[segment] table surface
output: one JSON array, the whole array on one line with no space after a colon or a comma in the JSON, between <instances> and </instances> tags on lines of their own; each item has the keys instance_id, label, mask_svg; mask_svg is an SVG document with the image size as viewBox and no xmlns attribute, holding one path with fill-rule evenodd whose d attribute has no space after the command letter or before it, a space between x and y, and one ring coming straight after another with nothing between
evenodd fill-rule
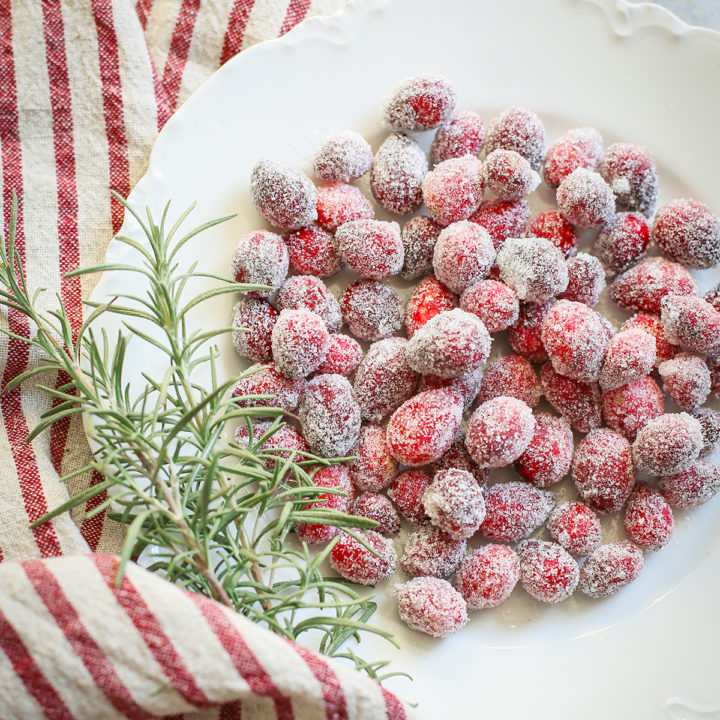
<instances>
[{"instance_id":1,"label":"table surface","mask_svg":"<svg viewBox=\"0 0 720 720\"><path fill-rule=\"evenodd\" d=\"M717 0L655 0L656 3L661 5L673 12L686 22L694 25L705 26L720 31L720 2Z\"/></svg>"}]
</instances>

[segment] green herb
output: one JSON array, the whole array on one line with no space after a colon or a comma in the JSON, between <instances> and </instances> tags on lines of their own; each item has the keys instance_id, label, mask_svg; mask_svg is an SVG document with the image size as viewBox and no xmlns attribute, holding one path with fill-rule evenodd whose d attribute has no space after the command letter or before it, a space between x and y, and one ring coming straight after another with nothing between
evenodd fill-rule
<instances>
[{"instance_id":1,"label":"green herb","mask_svg":"<svg viewBox=\"0 0 720 720\"><path fill-rule=\"evenodd\" d=\"M376 524L323 507L306 510L307 504L329 490L315 487L311 479L314 469L339 462L292 451L289 460L263 448L263 443L283 425L280 409L241 409L228 393L239 378L219 381L215 366L218 354L212 338L233 328L205 332L187 329L187 311L217 295L267 288L236 283L216 276L214 289L187 299L187 282L207 275L196 272L196 265L182 271L176 260L178 251L196 235L228 218L210 221L180 236L180 228L193 208L189 208L168 228L169 202L158 225L147 208L146 219L116 195L143 228L147 245L119 235L116 239L138 252L138 265L105 265L74 271L69 276L108 271L142 274L148 292L144 297L124 293L104 305L94 305L75 337L62 304L42 316L36 308L41 289L30 292L14 242L18 202L14 199L7 247L0 248L0 303L26 316L37 329L31 338L5 333L42 351L43 359L7 384L6 392L46 370L65 371L71 381L59 388L38 385L58 402L31 432L28 441L64 417L83 412L91 417L90 441L96 449L92 463L69 474L64 480L93 468L103 474L104 481L81 492L33 524L38 525L109 490L108 497L87 515L105 511L128 526L117 577L120 584L127 560L152 547L153 569L189 590L206 595L292 640L311 632L322 653L348 658L376 678L387 663L365 661L342 646L365 631L392 637L368 623L376 608L371 596L361 596L345 581L323 575L322 566L333 544L314 554L290 532L297 523L310 522L363 530ZM168 368L161 378L143 374L145 386L132 388L122 377L129 343L151 346L165 354ZM248 449L220 441L224 431L261 414L276 417L262 438L252 437ZM114 339L93 330L103 312L122 315L124 330ZM209 371L210 383L199 384L193 380L199 370Z\"/></svg>"}]
</instances>

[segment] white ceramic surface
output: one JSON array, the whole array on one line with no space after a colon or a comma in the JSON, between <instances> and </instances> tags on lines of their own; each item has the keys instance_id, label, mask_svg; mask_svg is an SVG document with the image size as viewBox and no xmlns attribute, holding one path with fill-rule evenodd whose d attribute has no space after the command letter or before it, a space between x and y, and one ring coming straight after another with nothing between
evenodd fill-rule
<instances>
[{"instance_id":1,"label":"white ceramic surface","mask_svg":"<svg viewBox=\"0 0 720 720\"><path fill-rule=\"evenodd\" d=\"M486 122L505 106L523 103L544 118L550 142L571 126L595 125L609 142L624 140L646 144L656 157L661 175L661 202L688 195L717 207L720 202L720 143L716 142L720 118L720 34L688 27L657 5L629 6L621 0L443 0L356 0L331 19L311 19L282 39L251 48L224 66L172 118L155 144L148 172L129 197L135 207L149 206L157 216L171 197L176 212L197 199L196 223L235 211L239 216L187 246L180 259L183 264L198 260L201 270L227 276L233 246L241 234L264 226L247 193L250 168L264 155L309 170L313 151L323 137L347 127L362 132L376 149L385 135L379 125L381 100L398 80L422 72L440 72L453 80L459 92L459 107L477 109ZM376 651L416 677L414 683L394 678L387 685L408 700L419 701L418 718L491 718L514 720L581 717L586 720L715 717L720 706L720 626L715 609L720 588L720 499L689 514L679 514L676 535L669 546L648 558L640 580L609 600L597 603L575 598L557 607L541 607L517 589L508 603L493 611L477 614L463 631L443 642L428 639L401 626L391 601L382 601L375 621L396 633L401 652L379 643ZM192 316L195 326L225 326L234 300L225 295ZM127 380L138 380L140 371L162 370L162 358L134 352L130 344ZM104 274L92 297L102 301L128 289L128 277ZM226 336L220 372L235 375L241 364ZM114 241L109 248L107 262L136 262L128 247ZM704 290L719 279L715 270L696 274ZM122 232L142 241L137 224L128 217ZM551 195L546 192L532 198L533 210L543 209ZM110 332L119 326L109 314L103 321ZM605 522L606 537L612 537L615 521ZM622 314L605 306L618 322ZM191 292L209 286L199 281Z\"/></svg>"}]
</instances>

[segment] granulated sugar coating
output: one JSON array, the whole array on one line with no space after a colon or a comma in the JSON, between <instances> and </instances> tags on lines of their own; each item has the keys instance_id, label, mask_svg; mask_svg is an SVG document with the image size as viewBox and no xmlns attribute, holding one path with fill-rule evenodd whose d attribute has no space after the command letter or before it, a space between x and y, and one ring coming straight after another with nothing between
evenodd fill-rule
<instances>
[{"instance_id":1,"label":"granulated sugar coating","mask_svg":"<svg viewBox=\"0 0 720 720\"><path fill-rule=\"evenodd\" d=\"M455 539L472 537L477 531L485 516L485 504L482 491L475 479L469 472L454 468L436 473L431 484L424 493L423 504L432 524Z\"/></svg>"},{"instance_id":2,"label":"granulated sugar coating","mask_svg":"<svg viewBox=\"0 0 720 720\"><path fill-rule=\"evenodd\" d=\"M232 257L232 275L235 282L269 286L273 289L279 288L284 282L288 272L289 263L288 250L282 238L274 233L266 231L254 231L240 238ZM257 290L247 294L251 296L268 297L273 290Z\"/></svg>"},{"instance_id":3,"label":"granulated sugar coating","mask_svg":"<svg viewBox=\"0 0 720 720\"><path fill-rule=\"evenodd\" d=\"M387 492L389 497L394 503L401 515L409 522L413 524L429 523L429 519L425 511L422 499L425 491L431 482L431 478L424 472L420 470L406 470L397 477Z\"/></svg>"},{"instance_id":4,"label":"granulated sugar coating","mask_svg":"<svg viewBox=\"0 0 720 720\"><path fill-rule=\"evenodd\" d=\"M621 142L609 145L600 163L599 172L612 189L616 199L618 209L641 212L648 217L652 216L656 206L658 194L658 173L653 159L646 148L632 143Z\"/></svg>"},{"instance_id":5,"label":"granulated sugar coating","mask_svg":"<svg viewBox=\"0 0 720 720\"><path fill-rule=\"evenodd\" d=\"M656 358L655 338L640 328L632 328L621 331L610 339L598 379L600 386L604 391L616 389L650 373L654 369Z\"/></svg>"},{"instance_id":6,"label":"granulated sugar coating","mask_svg":"<svg viewBox=\"0 0 720 720\"><path fill-rule=\"evenodd\" d=\"M604 151L604 146L603 139L600 133L596 128L590 127L581 127L569 130L563 135L562 139L580 148L590 159L593 165L591 169L596 169L602 159Z\"/></svg>"},{"instance_id":7,"label":"granulated sugar coating","mask_svg":"<svg viewBox=\"0 0 720 720\"><path fill-rule=\"evenodd\" d=\"M348 183L360 177L369 170L372 162L372 151L370 146L361 135L354 131L346 130L326 139L318 149L314 157L313 167L315 175L321 180L328 182L341 182Z\"/></svg>"},{"instance_id":8,"label":"granulated sugar coating","mask_svg":"<svg viewBox=\"0 0 720 720\"><path fill-rule=\"evenodd\" d=\"M413 292L407 304L405 311L405 325L408 338L412 338L415 332L431 319L440 313L457 308L457 297L433 275L428 275L422 279Z\"/></svg>"},{"instance_id":9,"label":"granulated sugar coating","mask_svg":"<svg viewBox=\"0 0 720 720\"><path fill-rule=\"evenodd\" d=\"M339 374L348 377L357 368L363 357L362 348L356 340L347 335L341 334L332 334L330 338L328 349L324 360L316 370L316 374Z\"/></svg>"},{"instance_id":10,"label":"granulated sugar coating","mask_svg":"<svg viewBox=\"0 0 720 720\"><path fill-rule=\"evenodd\" d=\"M497 149L514 150L527 159L534 170L539 169L545 153L545 130L541 120L535 113L524 107L513 107L504 111L490 122L487 132L485 147L488 154Z\"/></svg>"},{"instance_id":11,"label":"granulated sugar coating","mask_svg":"<svg viewBox=\"0 0 720 720\"><path fill-rule=\"evenodd\" d=\"M258 363L269 362L272 358L271 334L278 315L277 311L265 299L242 296L233 309L233 328L242 328L232 332L232 341L237 351L241 356Z\"/></svg>"},{"instance_id":12,"label":"granulated sugar coating","mask_svg":"<svg viewBox=\"0 0 720 720\"><path fill-rule=\"evenodd\" d=\"M284 375L290 378L306 377L319 367L325 358L330 340L326 325L319 315L306 309L282 310L272 330L272 344L273 358L276 368Z\"/></svg>"},{"instance_id":13,"label":"granulated sugar coating","mask_svg":"<svg viewBox=\"0 0 720 720\"><path fill-rule=\"evenodd\" d=\"M281 459L288 459L294 455L295 461L301 461L305 458L301 453L310 453L310 449L302 435L294 427L284 424L269 437L260 443L264 435L273 424L269 422L255 422L253 426L252 445L256 448L259 455L264 461L265 468L272 471L276 465L281 464ZM250 446L250 430L246 423L238 426L235 435L235 442L240 446L246 449ZM292 454L296 450L298 454Z\"/></svg>"},{"instance_id":14,"label":"granulated sugar coating","mask_svg":"<svg viewBox=\"0 0 720 720\"><path fill-rule=\"evenodd\" d=\"M550 537L571 555L576 558L586 556L598 547L601 541L601 526L599 518L591 508L581 502L565 502L555 508L549 516L547 526Z\"/></svg>"},{"instance_id":15,"label":"granulated sugar coating","mask_svg":"<svg viewBox=\"0 0 720 720\"><path fill-rule=\"evenodd\" d=\"M427 74L409 78L399 83L393 90L386 102L383 111L383 123L386 128L397 131L413 131L433 129L443 124L452 117L455 107L457 94L451 82L443 76Z\"/></svg>"},{"instance_id":16,"label":"granulated sugar coating","mask_svg":"<svg viewBox=\"0 0 720 720\"><path fill-rule=\"evenodd\" d=\"M664 414L648 422L638 433L633 446L633 454L637 467L651 475L671 475L688 469L698 457L704 445L701 423L686 412Z\"/></svg>"},{"instance_id":17,"label":"granulated sugar coating","mask_svg":"<svg viewBox=\"0 0 720 720\"><path fill-rule=\"evenodd\" d=\"M519 317L515 324L508 329L508 339L513 350L520 355L533 362L539 363L549 359L541 338L542 323L554 301L550 301L544 304L528 303L521 303Z\"/></svg>"},{"instance_id":18,"label":"granulated sugar coating","mask_svg":"<svg viewBox=\"0 0 720 720\"><path fill-rule=\"evenodd\" d=\"M315 186L307 176L299 170L281 165L269 159L263 159L258 162L253 169L250 180L250 193L256 207L262 216L273 226L290 230L295 230L312 224L317 218L317 192Z\"/></svg>"},{"instance_id":19,"label":"granulated sugar coating","mask_svg":"<svg viewBox=\"0 0 720 720\"><path fill-rule=\"evenodd\" d=\"M480 528L480 533L487 539L497 542L516 542L527 537L535 530L545 523L556 502L554 494L550 491L538 489L524 482L513 481L494 485L485 491L485 518Z\"/></svg>"},{"instance_id":20,"label":"granulated sugar coating","mask_svg":"<svg viewBox=\"0 0 720 720\"><path fill-rule=\"evenodd\" d=\"M565 178L578 168L583 168L594 171L596 167L593 161L581 147L564 139L561 139L548 148L543 165L543 176L547 184L552 188L557 188Z\"/></svg>"},{"instance_id":21,"label":"granulated sugar coating","mask_svg":"<svg viewBox=\"0 0 720 720\"><path fill-rule=\"evenodd\" d=\"M490 337L483 323L476 316L457 308L437 314L415 332L405 348L407 362L415 371L424 375L432 375L442 378L455 378L479 368L489 356L491 343Z\"/></svg>"},{"instance_id":22,"label":"granulated sugar coating","mask_svg":"<svg viewBox=\"0 0 720 720\"><path fill-rule=\"evenodd\" d=\"M690 414L700 422L703 435L704 445L700 455L701 458L710 455L719 449L718 445L720 442L720 411L710 408L703 407L692 410Z\"/></svg>"},{"instance_id":23,"label":"granulated sugar coating","mask_svg":"<svg viewBox=\"0 0 720 720\"><path fill-rule=\"evenodd\" d=\"M411 280L423 277L432 271L432 261L435 244L438 236L442 229L440 225L430 218L425 216L416 216L405 223L401 230L401 238L404 250L404 260L400 275L404 279Z\"/></svg>"},{"instance_id":24,"label":"granulated sugar coating","mask_svg":"<svg viewBox=\"0 0 720 720\"><path fill-rule=\"evenodd\" d=\"M461 221L450 225L441 232L436 242L433 258L433 266L436 277L453 292L460 294L467 288L485 278L493 264L496 256L492 240L486 229L477 224L469 221Z\"/></svg>"},{"instance_id":25,"label":"granulated sugar coating","mask_svg":"<svg viewBox=\"0 0 720 720\"><path fill-rule=\"evenodd\" d=\"M627 536L630 541L645 551L659 550L669 542L674 530L674 520L671 508L663 496L658 492L645 483L638 483L631 497L625 512L624 525Z\"/></svg>"},{"instance_id":26,"label":"granulated sugar coating","mask_svg":"<svg viewBox=\"0 0 720 720\"><path fill-rule=\"evenodd\" d=\"M558 544L539 540L527 540L520 543L517 549L520 560L520 582L525 591L538 601L549 604L556 604L571 596L578 584L579 574L579 568L577 563L571 555Z\"/></svg>"},{"instance_id":27,"label":"granulated sugar coating","mask_svg":"<svg viewBox=\"0 0 720 720\"><path fill-rule=\"evenodd\" d=\"M569 471L572 461L574 448L572 431L568 422L561 418L545 413L539 413L535 415L536 427L532 440L525 451L515 462L515 469L526 480L538 488L547 488L553 486L565 477Z\"/></svg>"},{"instance_id":28,"label":"granulated sugar coating","mask_svg":"<svg viewBox=\"0 0 720 720\"><path fill-rule=\"evenodd\" d=\"M671 360L665 361L659 366L658 371L663 382L663 387L678 407L684 410L691 410L703 404L710 392L711 384L711 377L709 368L703 359L697 356L686 353L679 353Z\"/></svg>"},{"instance_id":29,"label":"granulated sugar coating","mask_svg":"<svg viewBox=\"0 0 720 720\"><path fill-rule=\"evenodd\" d=\"M403 324L404 312L402 299L397 291L390 286L376 280L358 280L347 285L340 299L343 318L350 331L358 338L372 342L390 337L399 331Z\"/></svg>"},{"instance_id":30,"label":"granulated sugar coating","mask_svg":"<svg viewBox=\"0 0 720 720\"><path fill-rule=\"evenodd\" d=\"M317 202L318 224L329 232L334 232L338 227L347 222L358 220L374 218L375 213L369 201L358 187L344 183L332 183L321 187L317 189L318 198Z\"/></svg>"},{"instance_id":31,"label":"granulated sugar coating","mask_svg":"<svg viewBox=\"0 0 720 720\"><path fill-rule=\"evenodd\" d=\"M698 291L697 285L690 272L680 265L663 258L653 257L642 261L617 277L610 288L610 298L616 303L629 310L643 311L658 314L662 298L668 294L679 295L696 295Z\"/></svg>"},{"instance_id":32,"label":"granulated sugar coating","mask_svg":"<svg viewBox=\"0 0 720 720\"><path fill-rule=\"evenodd\" d=\"M312 482L317 487L340 490L343 494L331 493L325 493L303 507L304 510L323 508L349 513L351 508L354 493L347 469L341 465L323 467L313 475ZM324 543L329 541L339 534L339 529L333 526L314 523L300 523L294 529L300 540L310 545Z\"/></svg>"},{"instance_id":33,"label":"granulated sugar coating","mask_svg":"<svg viewBox=\"0 0 720 720\"><path fill-rule=\"evenodd\" d=\"M579 253L567 261L568 277L568 285L566 290L558 295L559 299L564 299L583 303L593 308L598 302L601 294L606 287L605 272L600 261L595 257L586 253Z\"/></svg>"},{"instance_id":34,"label":"granulated sugar coating","mask_svg":"<svg viewBox=\"0 0 720 720\"><path fill-rule=\"evenodd\" d=\"M313 275L320 277L329 277L340 271L341 264L338 252L337 242L332 234L315 225L311 225L290 233L286 237L290 269L295 273Z\"/></svg>"},{"instance_id":35,"label":"granulated sugar coating","mask_svg":"<svg viewBox=\"0 0 720 720\"><path fill-rule=\"evenodd\" d=\"M454 585L466 601L469 609L483 609L495 607L509 597L519 578L520 561L516 553L508 545L488 544L474 551L463 560L454 578Z\"/></svg>"},{"instance_id":36,"label":"granulated sugar coating","mask_svg":"<svg viewBox=\"0 0 720 720\"><path fill-rule=\"evenodd\" d=\"M603 316L581 303L561 299L550 308L542 323L541 337L543 345L556 371L569 378L583 382L597 381L611 336Z\"/></svg>"},{"instance_id":37,"label":"granulated sugar coating","mask_svg":"<svg viewBox=\"0 0 720 720\"><path fill-rule=\"evenodd\" d=\"M568 271L566 262L561 252L549 241L543 238L509 238L497 249L497 260L501 280L514 290L519 299L526 302L545 303L566 289L568 284Z\"/></svg>"},{"instance_id":38,"label":"granulated sugar coating","mask_svg":"<svg viewBox=\"0 0 720 720\"><path fill-rule=\"evenodd\" d=\"M653 378L645 376L614 390L604 392L602 396L602 408L605 421L609 427L627 437L630 441L634 440L639 429L646 425L650 421L664 413L664 397L660 388Z\"/></svg>"},{"instance_id":39,"label":"granulated sugar coating","mask_svg":"<svg viewBox=\"0 0 720 720\"><path fill-rule=\"evenodd\" d=\"M470 456L465 445L465 433L461 429L449 450L432 467L433 473L438 473L445 470L454 469L462 470L471 474L480 487L484 486L487 482L489 475L489 470L480 468Z\"/></svg>"},{"instance_id":40,"label":"granulated sugar coating","mask_svg":"<svg viewBox=\"0 0 720 720\"><path fill-rule=\"evenodd\" d=\"M398 513L394 506L388 497L379 493L371 493L367 492L357 496L352 505L350 513L354 515L367 518L379 522L375 531L387 537L392 537L399 533L401 525Z\"/></svg>"},{"instance_id":41,"label":"granulated sugar coating","mask_svg":"<svg viewBox=\"0 0 720 720\"><path fill-rule=\"evenodd\" d=\"M593 250L595 254L609 273L613 274L624 271L644 256L650 244L650 229L644 216L639 213L628 212L616 214L611 223L602 229L596 238Z\"/></svg>"},{"instance_id":42,"label":"granulated sugar coating","mask_svg":"<svg viewBox=\"0 0 720 720\"><path fill-rule=\"evenodd\" d=\"M577 227L584 228L593 228L608 224L612 219L615 213L615 200L612 190L599 174L582 167L576 169L562 181L557 191L556 198L559 210L563 217Z\"/></svg>"},{"instance_id":43,"label":"granulated sugar coating","mask_svg":"<svg viewBox=\"0 0 720 720\"><path fill-rule=\"evenodd\" d=\"M341 457L351 454L358 441L361 423L360 411L348 379L339 375L319 375L308 381L302 395L298 411L304 437L315 453L324 457Z\"/></svg>"},{"instance_id":44,"label":"granulated sugar coating","mask_svg":"<svg viewBox=\"0 0 720 720\"><path fill-rule=\"evenodd\" d=\"M537 215L530 224L527 234L532 237L543 238L549 241L560 250L566 260L576 254L578 245L578 236L573 226L556 210L547 210ZM521 237L525 233L520 233L514 237Z\"/></svg>"},{"instance_id":45,"label":"granulated sugar coating","mask_svg":"<svg viewBox=\"0 0 720 720\"><path fill-rule=\"evenodd\" d=\"M432 165L436 165L446 160L470 155L477 156L482 149L485 136L485 129L482 121L478 114L473 111L466 110L458 113L447 123L437 130L432 144L430 148L430 161Z\"/></svg>"},{"instance_id":46,"label":"granulated sugar coating","mask_svg":"<svg viewBox=\"0 0 720 720\"><path fill-rule=\"evenodd\" d=\"M645 313L641 312L628 319L622 327L622 331L633 328L638 328L643 330L654 337L656 348L656 359L655 366L658 367L660 363L666 360L672 359L678 351L679 348L667 341L660 316L649 313Z\"/></svg>"},{"instance_id":47,"label":"granulated sugar coating","mask_svg":"<svg viewBox=\"0 0 720 720\"><path fill-rule=\"evenodd\" d=\"M400 214L408 214L421 204L422 198L421 184L428 170L428 164L425 154L417 143L405 135L396 133L389 136L382 144L375 155L371 169L370 182L373 195L378 203L386 210Z\"/></svg>"},{"instance_id":48,"label":"granulated sugar coating","mask_svg":"<svg viewBox=\"0 0 720 720\"><path fill-rule=\"evenodd\" d=\"M358 444L353 453L357 459L348 464L348 469L355 488L361 492L368 492L375 493L391 484L398 473L398 463L390 453L386 440L386 433L383 427L375 425L364 425L361 429Z\"/></svg>"},{"instance_id":49,"label":"granulated sugar coating","mask_svg":"<svg viewBox=\"0 0 720 720\"><path fill-rule=\"evenodd\" d=\"M597 383L584 383L564 376L557 373L550 362L546 362L542 367L540 373L541 386L545 397L552 407L564 417L574 429L582 433L587 433L601 424L601 393Z\"/></svg>"},{"instance_id":50,"label":"granulated sugar coating","mask_svg":"<svg viewBox=\"0 0 720 720\"><path fill-rule=\"evenodd\" d=\"M341 260L359 275L364 278L379 280L399 273L403 265L404 251L398 223L375 220L354 220L344 224L337 229L336 234Z\"/></svg>"},{"instance_id":51,"label":"granulated sugar coating","mask_svg":"<svg viewBox=\"0 0 720 720\"><path fill-rule=\"evenodd\" d=\"M513 290L503 283L495 280L484 280L464 290L460 298L460 306L462 310L473 314L481 320L490 334L496 333L506 329L515 323L519 316L519 301Z\"/></svg>"},{"instance_id":52,"label":"granulated sugar coating","mask_svg":"<svg viewBox=\"0 0 720 720\"><path fill-rule=\"evenodd\" d=\"M427 174L422 183L423 200L428 211L435 221L443 226L466 219L478 209L483 195L483 165L475 156L464 156L443 161Z\"/></svg>"},{"instance_id":53,"label":"granulated sugar coating","mask_svg":"<svg viewBox=\"0 0 720 720\"><path fill-rule=\"evenodd\" d=\"M522 401L514 397L500 396L483 403L475 410L468 423L466 437L466 446L472 458L481 467L489 468L502 467L511 464L525 451L533 436L536 423L531 409Z\"/></svg>"},{"instance_id":54,"label":"granulated sugar coating","mask_svg":"<svg viewBox=\"0 0 720 720\"><path fill-rule=\"evenodd\" d=\"M720 312L720 283L717 286L709 291L704 295L704 299L710 303L716 309Z\"/></svg>"},{"instance_id":55,"label":"granulated sugar coating","mask_svg":"<svg viewBox=\"0 0 720 720\"><path fill-rule=\"evenodd\" d=\"M270 407L279 408L291 412L297 408L301 393L306 385L303 378L292 379L281 374L273 363L266 367L256 364L247 369L245 376L236 383L232 391L232 396L240 407L248 408L257 407ZM248 396L268 396L257 398Z\"/></svg>"},{"instance_id":56,"label":"granulated sugar coating","mask_svg":"<svg viewBox=\"0 0 720 720\"><path fill-rule=\"evenodd\" d=\"M521 237L525 235L530 218L530 210L525 199L514 202L507 202L496 200L484 201L475 213L470 216L469 220L485 228L489 232L496 250L508 237Z\"/></svg>"},{"instance_id":57,"label":"granulated sugar coating","mask_svg":"<svg viewBox=\"0 0 720 720\"><path fill-rule=\"evenodd\" d=\"M482 167L486 190L497 200L512 202L518 201L531 193L539 186L541 179L537 172L533 170L529 162L520 154L512 150L497 149L487 155L485 162Z\"/></svg>"},{"instance_id":58,"label":"granulated sugar coating","mask_svg":"<svg viewBox=\"0 0 720 720\"><path fill-rule=\"evenodd\" d=\"M419 577L395 586L393 591L401 620L411 628L437 638L444 638L459 630L468 620L466 604L464 599L446 580L430 577Z\"/></svg>"},{"instance_id":59,"label":"granulated sugar coating","mask_svg":"<svg viewBox=\"0 0 720 720\"><path fill-rule=\"evenodd\" d=\"M667 295L661 299L660 311L663 328L668 341L690 351L704 354L720 345L720 312L704 299L695 296Z\"/></svg>"},{"instance_id":60,"label":"granulated sugar coating","mask_svg":"<svg viewBox=\"0 0 720 720\"><path fill-rule=\"evenodd\" d=\"M455 394L443 389L424 391L404 402L392 416L387 427L387 438L392 453L401 463L411 467L421 466L438 460L451 446L461 423L463 409L462 398Z\"/></svg>"},{"instance_id":61,"label":"granulated sugar coating","mask_svg":"<svg viewBox=\"0 0 720 720\"><path fill-rule=\"evenodd\" d=\"M353 384L355 395L361 411L362 418L371 423L379 423L415 393L419 375L408 366L405 356L405 348L408 342L403 338L389 338L372 344L358 367Z\"/></svg>"},{"instance_id":62,"label":"granulated sugar coating","mask_svg":"<svg viewBox=\"0 0 720 720\"><path fill-rule=\"evenodd\" d=\"M532 408L538 404L542 395L541 387L536 371L527 359L517 355L508 355L501 357L486 368L480 386L478 397L479 404L497 397L504 396L517 398Z\"/></svg>"},{"instance_id":63,"label":"granulated sugar coating","mask_svg":"<svg viewBox=\"0 0 720 720\"><path fill-rule=\"evenodd\" d=\"M304 309L309 310L317 314L325 323L329 332L335 333L340 330L342 323L342 315L338 301L322 280L312 275L300 275L288 278L277 293L275 301L276 308L280 311L287 309L295 310Z\"/></svg>"},{"instance_id":64,"label":"granulated sugar coating","mask_svg":"<svg viewBox=\"0 0 720 720\"><path fill-rule=\"evenodd\" d=\"M372 530L368 530L363 533L356 531L375 552L372 552L348 533L341 532L339 539L331 551L329 557L331 565L343 578L362 585L375 585L393 574L397 566L397 555L391 540Z\"/></svg>"},{"instance_id":65,"label":"granulated sugar coating","mask_svg":"<svg viewBox=\"0 0 720 720\"><path fill-rule=\"evenodd\" d=\"M599 546L587 559L580 572L578 589L585 594L596 599L607 597L615 593L637 579L644 563L643 553L638 547L627 541L619 541Z\"/></svg>"},{"instance_id":66,"label":"granulated sugar coating","mask_svg":"<svg viewBox=\"0 0 720 720\"><path fill-rule=\"evenodd\" d=\"M699 460L694 463L687 469L679 473L658 477L658 484L664 496L671 506L683 509L691 509L703 504L709 500L720 491L720 464Z\"/></svg>"},{"instance_id":67,"label":"granulated sugar coating","mask_svg":"<svg viewBox=\"0 0 720 720\"><path fill-rule=\"evenodd\" d=\"M442 388L446 389L460 397L463 402L463 410L467 410L472 404L477 396L483 375L482 367L479 366L473 370L463 374L455 378L443 378L433 375L422 375L418 387L419 391Z\"/></svg>"},{"instance_id":68,"label":"granulated sugar coating","mask_svg":"<svg viewBox=\"0 0 720 720\"><path fill-rule=\"evenodd\" d=\"M625 437L611 430L605 429L594 429L580 443L575 452L572 470L572 478L581 497L592 509L604 514L618 511L624 504L630 495L635 484L635 468L632 447Z\"/></svg>"}]
</instances>

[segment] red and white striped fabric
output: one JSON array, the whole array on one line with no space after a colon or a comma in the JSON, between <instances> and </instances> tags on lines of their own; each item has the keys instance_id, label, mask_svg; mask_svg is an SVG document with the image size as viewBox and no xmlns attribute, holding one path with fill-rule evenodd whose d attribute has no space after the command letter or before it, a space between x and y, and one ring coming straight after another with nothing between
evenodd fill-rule
<instances>
[{"instance_id":1,"label":"red and white striped fabric","mask_svg":"<svg viewBox=\"0 0 720 720\"><path fill-rule=\"evenodd\" d=\"M29 385L0 395L0 652L0 718L136 718L168 716L239 718L404 717L404 710L390 695L378 701L378 686L345 669L330 670L324 661L271 635L207 601L192 597L135 567L119 592L112 591L112 556L86 554L118 551L123 529L101 514L84 521L85 510L104 500L101 496L69 515L30 531L28 524L99 478L90 474L76 477L67 488L58 478L86 464L89 452L78 415L27 444L24 439L48 407L47 397ZM102 262L108 243L122 222L122 207L109 196L111 187L125 197L145 171L150 148L159 130L184 99L221 64L249 45L284 33L308 15L331 13L343 0L136 0L0 0L0 210L6 235L13 190L19 196L20 212L16 243L32 286L48 288L43 300L49 308L59 293L77 330L82 320L82 301L92 290L93 278L61 278L69 270ZM0 340L0 387L38 360L29 346L1 335ZM0 324L23 336L32 331L22 316L0 314ZM65 377L40 377L43 384L63 385ZM230 701L222 710L191 714Z\"/></svg>"}]
</instances>

